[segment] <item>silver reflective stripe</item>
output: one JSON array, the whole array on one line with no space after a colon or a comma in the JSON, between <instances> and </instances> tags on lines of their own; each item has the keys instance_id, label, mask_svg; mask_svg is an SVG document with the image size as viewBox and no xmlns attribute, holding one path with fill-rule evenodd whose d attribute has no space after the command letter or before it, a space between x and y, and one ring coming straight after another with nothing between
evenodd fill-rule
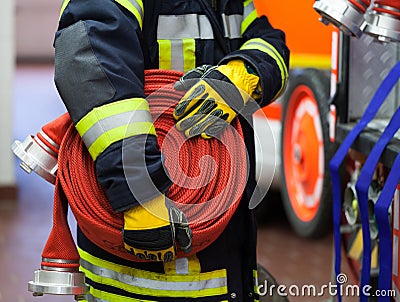
<instances>
[{"instance_id":1,"label":"silver reflective stripe","mask_svg":"<svg viewBox=\"0 0 400 302\"><path fill-rule=\"evenodd\" d=\"M205 15L189 14L184 15L160 15L158 20L157 37L159 39L181 39L185 38L202 39L213 39L214 37L211 24L207 17Z\"/></svg>"},{"instance_id":2,"label":"silver reflective stripe","mask_svg":"<svg viewBox=\"0 0 400 302\"><path fill-rule=\"evenodd\" d=\"M200 290L218 288L222 287L227 286L227 280L225 277L213 278L205 280L191 281L171 281L171 282L154 279L149 279L142 277L138 276L134 276L116 272L116 271L105 268L99 267L81 258L80 262L82 267L88 270L94 274L103 278L107 278L118 281L127 285L150 289L155 290L178 291L196 291Z\"/></svg>"},{"instance_id":3,"label":"silver reflective stripe","mask_svg":"<svg viewBox=\"0 0 400 302\"><path fill-rule=\"evenodd\" d=\"M138 2L134 0L127 0L136 8L140 15L142 20L143 20L144 16L144 12L143 12L142 8Z\"/></svg>"},{"instance_id":4,"label":"silver reflective stripe","mask_svg":"<svg viewBox=\"0 0 400 302\"><path fill-rule=\"evenodd\" d=\"M243 20L249 16L255 9L254 3L251 1L250 3L244 6L244 9Z\"/></svg>"},{"instance_id":5,"label":"silver reflective stripe","mask_svg":"<svg viewBox=\"0 0 400 302\"><path fill-rule=\"evenodd\" d=\"M230 15L228 15L222 14L222 19L225 33L225 37L231 38L229 39L241 38L241 24L243 20L243 16L238 14Z\"/></svg>"},{"instance_id":6,"label":"silver reflective stripe","mask_svg":"<svg viewBox=\"0 0 400 302\"><path fill-rule=\"evenodd\" d=\"M179 274L189 274L189 259L185 257L181 258L177 258L175 261L175 265L176 273Z\"/></svg>"},{"instance_id":7,"label":"silver reflective stripe","mask_svg":"<svg viewBox=\"0 0 400 302\"><path fill-rule=\"evenodd\" d=\"M98 121L92 126L83 134L82 138L85 144L88 148L103 134L108 131L118 127L138 122L148 122L152 123L152 119L149 111L145 110L135 110L121 113L107 117Z\"/></svg>"},{"instance_id":8,"label":"silver reflective stripe","mask_svg":"<svg viewBox=\"0 0 400 302\"><path fill-rule=\"evenodd\" d=\"M184 71L184 66L183 47L183 41L181 40L171 40L171 69L173 70Z\"/></svg>"}]
</instances>

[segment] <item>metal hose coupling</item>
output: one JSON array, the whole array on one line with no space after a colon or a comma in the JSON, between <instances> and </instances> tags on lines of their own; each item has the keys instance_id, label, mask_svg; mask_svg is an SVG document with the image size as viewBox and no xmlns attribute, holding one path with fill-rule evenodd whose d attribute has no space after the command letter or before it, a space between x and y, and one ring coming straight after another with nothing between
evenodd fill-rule
<instances>
[{"instance_id":1,"label":"metal hose coupling","mask_svg":"<svg viewBox=\"0 0 400 302\"><path fill-rule=\"evenodd\" d=\"M364 14L370 5L370 0L316 0L313 6L313 8L323 17L319 20L326 25L330 23L339 28L345 34L359 38L362 34L363 27L365 26Z\"/></svg>"},{"instance_id":2,"label":"metal hose coupling","mask_svg":"<svg viewBox=\"0 0 400 302\"><path fill-rule=\"evenodd\" d=\"M32 292L34 296L41 296L45 294L62 295L74 295L76 301L84 300L84 295L88 292L89 288L85 283L85 274L79 271L80 263L80 257L70 230L67 217L68 213L68 201L64 192L60 186L58 186L59 179L55 178L55 183L53 213L53 225L50 233L42 252L42 256L41 269L34 271L34 281L28 282L28 291Z\"/></svg>"},{"instance_id":3,"label":"metal hose coupling","mask_svg":"<svg viewBox=\"0 0 400 302\"><path fill-rule=\"evenodd\" d=\"M355 185L355 181L350 181L344 191L343 206L345 217L347 222L349 226L361 226L361 222L359 206ZM373 182L368 190L368 218L370 226L370 236L371 240L377 239L378 235L378 230L375 217L374 207L377 200L381 192L382 188L381 186L377 185Z\"/></svg>"},{"instance_id":4,"label":"metal hose coupling","mask_svg":"<svg viewBox=\"0 0 400 302\"><path fill-rule=\"evenodd\" d=\"M372 36L380 42L388 43L389 42L400 42L400 2L391 0L375 0L374 4L371 10L369 10L365 17L366 21L364 32Z\"/></svg>"},{"instance_id":5,"label":"metal hose coupling","mask_svg":"<svg viewBox=\"0 0 400 302\"><path fill-rule=\"evenodd\" d=\"M43 178L49 182L54 184L56 175L57 167L57 155L49 148L36 136L29 135L23 142L17 140L12 144L11 148L14 153L21 161L20 166L23 170L29 174L33 171Z\"/></svg>"},{"instance_id":6,"label":"metal hose coupling","mask_svg":"<svg viewBox=\"0 0 400 302\"><path fill-rule=\"evenodd\" d=\"M81 272L78 271L79 265L79 261L58 259L42 258L42 267L34 272L34 280L28 282L28 291L32 292L34 296L43 296L44 294L63 295L74 295L76 301L84 300L84 296L89 290L89 286L85 284L85 275Z\"/></svg>"},{"instance_id":7,"label":"metal hose coupling","mask_svg":"<svg viewBox=\"0 0 400 302\"><path fill-rule=\"evenodd\" d=\"M58 167L58 156L60 145L65 133L66 129L65 127L66 123L70 118L68 113L65 113L56 119L43 126L36 136L30 135L22 142L17 140L12 144L11 148L14 153L21 161L20 165L23 170L28 173L34 172L49 182L55 184L56 175Z\"/></svg>"}]
</instances>

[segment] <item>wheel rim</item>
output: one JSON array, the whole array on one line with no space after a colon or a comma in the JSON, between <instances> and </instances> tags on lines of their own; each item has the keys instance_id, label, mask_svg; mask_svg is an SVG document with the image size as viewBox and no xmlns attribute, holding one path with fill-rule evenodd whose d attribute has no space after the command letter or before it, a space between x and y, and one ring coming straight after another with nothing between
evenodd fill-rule
<instances>
[{"instance_id":1,"label":"wheel rim","mask_svg":"<svg viewBox=\"0 0 400 302\"><path fill-rule=\"evenodd\" d=\"M319 114L318 105L311 89L305 85L300 85L295 88L288 101L287 111L285 121L283 142L284 175L286 182L286 187L291 205L296 215L301 221L308 222L314 219L318 211L320 203L323 186L324 168L324 149L322 129Z\"/></svg>"}]
</instances>

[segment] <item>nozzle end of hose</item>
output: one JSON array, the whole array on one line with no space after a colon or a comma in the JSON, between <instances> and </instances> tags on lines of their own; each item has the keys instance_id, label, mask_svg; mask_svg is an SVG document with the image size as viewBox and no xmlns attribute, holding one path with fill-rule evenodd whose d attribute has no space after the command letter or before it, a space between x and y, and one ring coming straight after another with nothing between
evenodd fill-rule
<instances>
[{"instance_id":1,"label":"nozzle end of hose","mask_svg":"<svg viewBox=\"0 0 400 302\"><path fill-rule=\"evenodd\" d=\"M326 25L331 23L338 28L347 35L352 36L359 38L362 34L362 27L364 23L364 17L363 15L365 11L360 10L358 7L352 5L350 1L344 0L330 1L332 0L319 0L314 3L313 7L315 11L321 15L321 22Z\"/></svg>"},{"instance_id":2,"label":"nozzle end of hose","mask_svg":"<svg viewBox=\"0 0 400 302\"><path fill-rule=\"evenodd\" d=\"M29 135L23 142L16 140L11 146L11 148L14 153L21 161L20 167L26 172L30 173L33 171L46 180L51 183L55 183L57 167L57 159L56 155L52 155L50 150L46 152L45 147L43 147L33 136Z\"/></svg>"},{"instance_id":3,"label":"nozzle end of hose","mask_svg":"<svg viewBox=\"0 0 400 302\"><path fill-rule=\"evenodd\" d=\"M54 271L39 269L34 272L34 280L28 282L28 291L32 292L33 296L41 296L45 294L62 295L70 295L81 296L85 294L89 291L89 286L85 284L85 276L83 273L78 271L74 272L58 271Z\"/></svg>"},{"instance_id":4,"label":"nozzle end of hose","mask_svg":"<svg viewBox=\"0 0 400 302\"><path fill-rule=\"evenodd\" d=\"M382 12L373 10L367 14L365 18L366 20L364 31L367 34L375 38L376 41L383 43L400 42L400 17L398 17L398 11L394 11L392 15L388 13L390 10L387 10L388 12Z\"/></svg>"}]
</instances>

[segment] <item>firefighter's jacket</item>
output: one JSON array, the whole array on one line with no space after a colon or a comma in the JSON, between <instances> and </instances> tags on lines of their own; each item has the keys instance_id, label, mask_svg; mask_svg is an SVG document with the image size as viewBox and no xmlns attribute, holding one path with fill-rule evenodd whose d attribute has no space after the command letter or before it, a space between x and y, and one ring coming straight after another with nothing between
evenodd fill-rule
<instances>
[{"instance_id":1,"label":"firefighter's jacket","mask_svg":"<svg viewBox=\"0 0 400 302\"><path fill-rule=\"evenodd\" d=\"M144 92L144 69L177 69L184 72L203 64L223 64L233 59L242 59L260 76L262 89L261 106L267 105L282 93L288 78L289 51L286 46L283 32L272 27L266 16L258 16L252 0L63 0L58 27L55 38L55 83L61 97L77 129L95 162L98 180L104 188L115 211L123 211L142 201L150 200L170 187L171 182L163 167L163 159L156 138ZM199 272L195 280L189 280L180 275L169 279L162 275L169 270L155 263L141 264L127 263L98 249L78 229L78 242L81 249L82 267L91 286L91 301L229 301L254 301L255 239L256 235L247 205L242 202L227 228L216 242L197 255L198 259L186 259L185 270ZM253 136L250 123L243 121L242 127L249 153L250 167L249 183L243 199L248 201L254 186L254 171ZM129 163L135 172L128 181L138 189L132 194L123 171L122 146L133 150L136 157ZM149 174L154 186L148 186L143 181ZM134 120L129 113L133 111L140 112ZM135 125L128 132L124 126L129 123ZM130 279L126 277L128 271L137 277ZM191 292L186 285L190 283L193 288ZM201 269L202 274L196 265L199 261ZM177 274L179 264L175 262Z\"/></svg>"},{"instance_id":2,"label":"firefighter's jacket","mask_svg":"<svg viewBox=\"0 0 400 302\"><path fill-rule=\"evenodd\" d=\"M106 188L107 195L116 211L122 211L135 205L139 198L143 201L152 199L169 188L171 183L162 166L162 158L154 135L145 136L139 134L155 134L148 115L139 116L137 121L127 121L127 110L148 110L144 98L144 70L154 68L186 71L203 64L222 64L232 59L240 58L247 62L260 77L263 95L259 105L266 105L278 96L286 84L288 73L287 69L289 52L285 44L283 32L272 28L265 16L258 18L252 1L233 0L215 1L214 5L208 0L153 0L149 1L133 0L63 0L59 24L55 39L55 84L71 117L96 163L99 182ZM124 178L122 163L122 145L137 151L137 159L132 159L136 173L129 180L137 189L133 196ZM143 184L147 171L156 188ZM130 126L128 132L122 125L137 122L137 127Z\"/></svg>"}]
</instances>

